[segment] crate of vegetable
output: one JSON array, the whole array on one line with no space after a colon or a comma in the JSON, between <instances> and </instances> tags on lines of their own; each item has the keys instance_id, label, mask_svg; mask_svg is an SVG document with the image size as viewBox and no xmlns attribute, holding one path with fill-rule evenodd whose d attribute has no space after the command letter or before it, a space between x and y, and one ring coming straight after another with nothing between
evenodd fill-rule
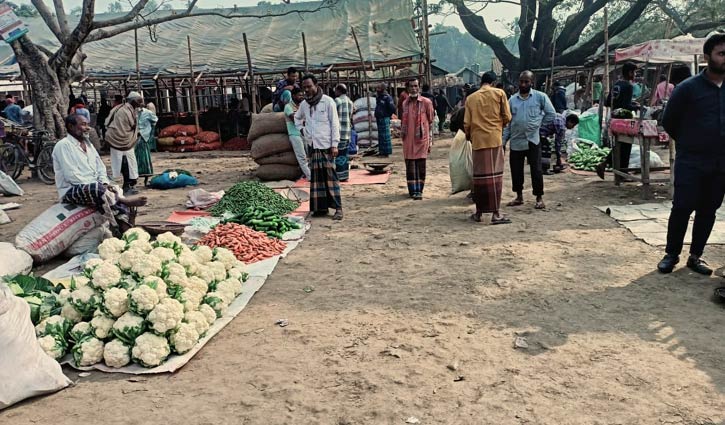
<instances>
[{"instance_id":1,"label":"crate of vegetable","mask_svg":"<svg viewBox=\"0 0 725 425\"><path fill-rule=\"evenodd\" d=\"M272 189L256 181L245 181L236 184L226 191L224 195L219 202L209 209L210 213L215 216L222 216L226 214L237 215L241 215L250 207L256 208L263 207L277 215L281 216L289 213L295 210L299 204L286 198L277 193Z\"/></svg>"},{"instance_id":2,"label":"crate of vegetable","mask_svg":"<svg viewBox=\"0 0 725 425\"><path fill-rule=\"evenodd\" d=\"M281 239L284 234L289 231L302 228L299 224L283 216L279 215L265 207L250 207L244 210L242 214L223 219L224 223L233 223L242 224L255 230L264 233L273 238Z\"/></svg>"},{"instance_id":3,"label":"crate of vegetable","mask_svg":"<svg viewBox=\"0 0 725 425\"><path fill-rule=\"evenodd\" d=\"M270 238L265 233L256 231L246 226L235 223L218 224L196 244L216 249L220 247L228 249L239 260L247 264L261 261L282 254L286 247L286 243L278 239Z\"/></svg>"},{"instance_id":4,"label":"crate of vegetable","mask_svg":"<svg viewBox=\"0 0 725 425\"><path fill-rule=\"evenodd\" d=\"M568 158L568 162L574 169L589 171L595 171L597 165L603 161L610 152L610 148L603 148L593 145L583 143L579 143L577 146L579 150L571 154Z\"/></svg>"},{"instance_id":5,"label":"crate of vegetable","mask_svg":"<svg viewBox=\"0 0 725 425\"><path fill-rule=\"evenodd\" d=\"M247 278L244 265L229 250L222 248L212 249L206 246L188 247L176 236L170 233L161 234L152 242L149 234L137 227L126 232L121 239L113 238L105 240L98 248L100 257L85 262L83 275L72 278L70 288L59 290L56 299L61 307L60 312L43 319L36 325L36 333L44 350L55 359L60 359L69 351L72 355L72 363L77 367L89 367L102 362L108 367L119 368L135 363L148 368L159 366L174 354L183 354L192 349L217 319L223 315L231 302L242 293L243 283Z\"/></svg>"}]
</instances>

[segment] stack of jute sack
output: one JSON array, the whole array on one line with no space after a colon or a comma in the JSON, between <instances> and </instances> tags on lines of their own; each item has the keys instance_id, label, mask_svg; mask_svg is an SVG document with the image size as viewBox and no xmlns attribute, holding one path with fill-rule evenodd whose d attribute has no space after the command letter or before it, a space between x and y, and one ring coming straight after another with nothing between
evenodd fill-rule
<instances>
[{"instance_id":1,"label":"stack of jute sack","mask_svg":"<svg viewBox=\"0 0 725 425\"><path fill-rule=\"evenodd\" d=\"M353 116L353 127L357 135L357 145L362 148L375 147L378 143L378 131L377 122L374 115L376 104L376 98L370 95L370 109L368 109L368 102L367 98L363 98L357 99L354 103L355 112Z\"/></svg>"},{"instance_id":2,"label":"stack of jute sack","mask_svg":"<svg viewBox=\"0 0 725 425\"><path fill-rule=\"evenodd\" d=\"M259 166L255 175L262 180L268 181L287 180L297 180L302 174L288 136L285 115L281 113L262 113L253 115L251 126L247 139L251 144L251 156Z\"/></svg>"}]
</instances>

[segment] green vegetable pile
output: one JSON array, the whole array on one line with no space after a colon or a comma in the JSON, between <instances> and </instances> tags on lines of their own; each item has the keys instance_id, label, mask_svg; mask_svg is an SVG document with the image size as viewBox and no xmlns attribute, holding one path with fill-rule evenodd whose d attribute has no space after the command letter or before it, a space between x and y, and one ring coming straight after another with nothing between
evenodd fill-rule
<instances>
[{"instance_id":1,"label":"green vegetable pile","mask_svg":"<svg viewBox=\"0 0 725 425\"><path fill-rule=\"evenodd\" d=\"M590 145L581 143L577 145L580 150L571 154L568 158L568 163L576 169L588 171L595 171L597 165L603 161L610 152L610 148L601 148L595 145Z\"/></svg>"},{"instance_id":2,"label":"green vegetable pile","mask_svg":"<svg viewBox=\"0 0 725 425\"><path fill-rule=\"evenodd\" d=\"M13 294L24 299L30 305L32 323L36 325L46 318L55 315L60 314L61 308L61 304L56 294L63 288L60 286L54 286L52 282L41 277L20 274L13 276L6 276L2 279L7 283Z\"/></svg>"},{"instance_id":3,"label":"green vegetable pile","mask_svg":"<svg viewBox=\"0 0 725 425\"><path fill-rule=\"evenodd\" d=\"M268 187L258 182L252 181L244 181L234 185L229 189L218 203L208 210L213 216L221 216L227 213L237 216L244 214L248 207L256 208L264 207L276 215L281 216L295 210L299 205L295 202L287 199Z\"/></svg>"},{"instance_id":4,"label":"green vegetable pile","mask_svg":"<svg viewBox=\"0 0 725 425\"><path fill-rule=\"evenodd\" d=\"M265 207L248 207L242 214L224 220L225 223L233 223L242 224L255 230L266 233L268 236L281 239L283 234L291 230L300 228L301 226L288 218L278 215L273 211Z\"/></svg>"}]
</instances>

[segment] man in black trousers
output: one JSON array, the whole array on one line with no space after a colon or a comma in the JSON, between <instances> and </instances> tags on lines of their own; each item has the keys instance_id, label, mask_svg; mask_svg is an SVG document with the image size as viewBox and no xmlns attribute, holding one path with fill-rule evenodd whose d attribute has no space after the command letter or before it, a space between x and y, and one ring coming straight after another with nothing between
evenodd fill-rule
<instances>
[{"instance_id":1,"label":"man in black trousers","mask_svg":"<svg viewBox=\"0 0 725 425\"><path fill-rule=\"evenodd\" d=\"M666 107L663 117L663 126L676 142L675 174L673 204L669 219L667 239L666 254L657 266L661 273L670 273L678 262L691 213L695 212L691 244L687 267L700 274L711 275L712 271L701 258L716 218L716 212L721 205L725 194L725 84L725 34L715 34L704 43L704 57L708 64L707 69L685 81L676 87Z\"/></svg>"}]
</instances>

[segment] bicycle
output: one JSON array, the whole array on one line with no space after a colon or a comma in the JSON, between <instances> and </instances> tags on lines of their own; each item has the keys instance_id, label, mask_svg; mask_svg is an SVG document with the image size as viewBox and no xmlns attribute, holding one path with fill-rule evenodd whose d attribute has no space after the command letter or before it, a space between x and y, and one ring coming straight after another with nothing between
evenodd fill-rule
<instances>
[{"instance_id":1,"label":"bicycle","mask_svg":"<svg viewBox=\"0 0 725 425\"><path fill-rule=\"evenodd\" d=\"M30 168L33 176L37 175L43 183L50 185L55 183L54 175L52 154L55 142L51 140L47 131L42 131L34 130L30 136L26 133L20 135L12 133L7 134L4 144L0 146L0 169L15 180L21 175L26 165ZM28 141L32 144L33 155L31 159L28 147Z\"/></svg>"}]
</instances>

